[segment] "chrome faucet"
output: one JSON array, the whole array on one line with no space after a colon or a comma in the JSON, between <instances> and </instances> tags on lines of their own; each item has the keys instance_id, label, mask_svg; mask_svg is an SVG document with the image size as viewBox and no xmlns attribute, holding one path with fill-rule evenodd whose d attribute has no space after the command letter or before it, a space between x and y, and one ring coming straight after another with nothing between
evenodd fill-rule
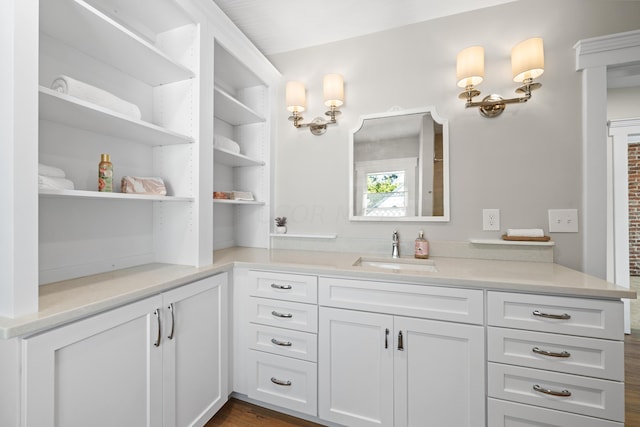
<instances>
[{"instance_id":1,"label":"chrome faucet","mask_svg":"<svg viewBox=\"0 0 640 427\"><path fill-rule=\"evenodd\" d=\"M392 254L392 258L399 258L399 235L397 230L396 229L393 233Z\"/></svg>"}]
</instances>

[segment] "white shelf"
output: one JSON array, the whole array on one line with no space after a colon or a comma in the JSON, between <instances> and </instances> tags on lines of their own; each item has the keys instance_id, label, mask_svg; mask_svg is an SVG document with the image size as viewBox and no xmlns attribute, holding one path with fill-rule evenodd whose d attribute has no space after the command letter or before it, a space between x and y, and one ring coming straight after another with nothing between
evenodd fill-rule
<instances>
[{"instance_id":1,"label":"white shelf","mask_svg":"<svg viewBox=\"0 0 640 427\"><path fill-rule=\"evenodd\" d=\"M214 148L214 158L215 162L234 167L259 166L265 165L264 161L255 159L245 156L241 154L237 154L227 150L218 148Z\"/></svg>"},{"instance_id":2,"label":"white shelf","mask_svg":"<svg viewBox=\"0 0 640 427\"><path fill-rule=\"evenodd\" d=\"M159 196L153 195L147 195L123 193L116 193L92 191L80 190L49 190L39 189L39 196L50 197L79 198L92 199L107 199L130 200L158 201L165 202L193 202L195 198L189 197Z\"/></svg>"},{"instance_id":3,"label":"white shelf","mask_svg":"<svg viewBox=\"0 0 640 427\"><path fill-rule=\"evenodd\" d=\"M239 125L264 122L265 118L253 110L242 103L219 87L217 85L214 89L214 111L215 117L217 117L225 122L235 126Z\"/></svg>"},{"instance_id":4,"label":"white shelf","mask_svg":"<svg viewBox=\"0 0 640 427\"><path fill-rule=\"evenodd\" d=\"M286 238L295 238L318 239L337 239L337 234L320 235L312 234L291 234L287 233L283 234L279 233L271 233L269 237Z\"/></svg>"},{"instance_id":5,"label":"white shelf","mask_svg":"<svg viewBox=\"0 0 640 427\"><path fill-rule=\"evenodd\" d=\"M501 239L470 239L470 242L474 244L493 245L506 245L529 246L554 246L556 242L550 241L545 242L537 241L509 241Z\"/></svg>"},{"instance_id":6,"label":"white shelf","mask_svg":"<svg viewBox=\"0 0 640 427\"><path fill-rule=\"evenodd\" d=\"M195 74L186 67L176 62L150 43L82 0L48 0L40 2L40 27L41 31L56 39L89 56L108 64L121 71L152 86L156 86L193 78Z\"/></svg>"},{"instance_id":7,"label":"white shelf","mask_svg":"<svg viewBox=\"0 0 640 427\"><path fill-rule=\"evenodd\" d=\"M40 85L39 90L39 105L40 119L48 120L66 125L120 138L133 140L147 145L154 146L185 144L194 143L194 138L177 133L150 123L135 119L68 95L60 93Z\"/></svg>"},{"instance_id":8,"label":"white shelf","mask_svg":"<svg viewBox=\"0 0 640 427\"><path fill-rule=\"evenodd\" d=\"M265 205L265 202L261 201L250 201L240 200L220 199L213 199L214 204L239 205L249 205L260 206Z\"/></svg>"}]
</instances>

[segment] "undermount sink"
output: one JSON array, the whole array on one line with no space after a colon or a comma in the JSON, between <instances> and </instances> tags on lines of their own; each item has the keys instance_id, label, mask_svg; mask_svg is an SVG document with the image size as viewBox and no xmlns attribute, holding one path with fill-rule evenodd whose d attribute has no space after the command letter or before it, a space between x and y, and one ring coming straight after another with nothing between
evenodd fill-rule
<instances>
[{"instance_id":1,"label":"undermount sink","mask_svg":"<svg viewBox=\"0 0 640 427\"><path fill-rule=\"evenodd\" d=\"M364 258L360 257L353 265L354 266L365 267L396 272L438 272L434 260L423 259L425 260L406 258L393 259L377 258Z\"/></svg>"}]
</instances>

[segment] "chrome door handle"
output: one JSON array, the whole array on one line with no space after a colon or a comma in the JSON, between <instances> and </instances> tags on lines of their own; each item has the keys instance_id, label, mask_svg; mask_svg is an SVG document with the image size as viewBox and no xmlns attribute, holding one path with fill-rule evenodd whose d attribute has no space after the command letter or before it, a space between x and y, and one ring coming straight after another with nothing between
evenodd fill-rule
<instances>
[{"instance_id":1,"label":"chrome door handle","mask_svg":"<svg viewBox=\"0 0 640 427\"><path fill-rule=\"evenodd\" d=\"M275 289L285 290L289 290L293 288L292 287L291 285L282 285L274 283L273 282L270 286Z\"/></svg>"},{"instance_id":2,"label":"chrome door handle","mask_svg":"<svg viewBox=\"0 0 640 427\"><path fill-rule=\"evenodd\" d=\"M171 315L171 329L169 334L167 338L171 340L173 339L174 335L175 322L174 313L174 308L172 303L167 307Z\"/></svg>"},{"instance_id":3,"label":"chrome door handle","mask_svg":"<svg viewBox=\"0 0 640 427\"><path fill-rule=\"evenodd\" d=\"M291 386L292 384L292 382L288 380L287 381L283 381L278 379L274 377L271 377L271 382L277 385L284 386Z\"/></svg>"},{"instance_id":4,"label":"chrome door handle","mask_svg":"<svg viewBox=\"0 0 640 427\"><path fill-rule=\"evenodd\" d=\"M566 390L557 391L549 389L544 388L538 385L538 384L534 384L536 385L533 385L533 390L540 393L556 396L563 397L568 397L572 395L570 391L565 389Z\"/></svg>"},{"instance_id":5,"label":"chrome door handle","mask_svg":"<svg viewBox=\"0 0 640 427\"><path fill-rule=\"evenodd\" d=\"M293 316L293 314L289 313L281 313L274 310L271 313L273 316L283 318L292 318Z\"/></svg>"},{"instance_id":6,"label":"chrome door handle","mask_svg":"<svg viewBox=\"0 0 640 427\"><path fill-rule=\"evenodd\" d=\"M404 351L403 335L401 330L400 332L399 330L398 337L398 343L397 350L402 351Z\"/></svg>"},{"instance_id":7,"label":"chrome door handle","mask_svg":"<svg viewBox=\"0 0 640 427\"><path fill-rule=\"evenodd\" d=\"M157 320L157 323L158 329L156 341L155 340L154 344L155 347L159 347L161 340L161 326L160 313L159 309L156 309L153 313Z\"/></svg>"},{"instance_id":8,"label":"chrome door handle","mask_svg":"<svg viewBox=\"0 0 640 427\"><path fill-rule=\"evenodd\" d=\"M271 341L274 344L279 346L283 346L288 347L292 346L292 343L289 341L282 341L275 339L277 338L272 338Z\"/></svg>"},{"instance_id":9,"label":"chrome door handle","mask_svg":"<svg viewBox=\"0 0 640 427\"><path fill-rule=\"evenodd\" d=\"M384 348L387 349L388 349L388 345L389 329L387 328L385 329L385 333Z\"/></svg>"},{"instance_id":10,"label":"chrome door handle","mask_svg":"<svg viewBox=\"0 0 640 427\"><path fill-rule=\"evenodd\" d=\"M552 319L567 320L571 318L571 315L567 314L568 313L558 314L551 314L538 311L540 310L536 310L531 313L535 316Z\"/></svg>"},{"instance_id":11,"label":"chrome door handle","mask_svg":"<svg viewBox=\"0 0 640 427\"><path fill-rule=\"evenodd\" d=\"M537 347L533 347L532 350L535 353L546 356L562 358L567 358L571 356L570 352L565 351L559 352L553 352L541 349Z\"/></svg>"}]
</instances>

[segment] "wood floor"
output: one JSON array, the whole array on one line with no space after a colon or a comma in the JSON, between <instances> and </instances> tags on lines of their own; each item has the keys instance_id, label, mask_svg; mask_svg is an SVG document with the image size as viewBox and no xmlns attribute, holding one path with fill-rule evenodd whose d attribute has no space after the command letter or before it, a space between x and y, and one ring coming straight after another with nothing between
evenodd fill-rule
<instances>
[{"instance_id":1,"label":"wood floor","mask_svg":"<svg viewBox=\"0 0 640 427\"><path fill-rule=\"evenodd\" d=\"M220 426L231 427L318 427L319 425L275 412L235 399L231 399L204 427L216 427ZM625 339L625 381L626 393L625 400L626 416L625 427L640 426L640 330L633 330L631 335L627 335Z\"/></svg>"}]
</instances>

